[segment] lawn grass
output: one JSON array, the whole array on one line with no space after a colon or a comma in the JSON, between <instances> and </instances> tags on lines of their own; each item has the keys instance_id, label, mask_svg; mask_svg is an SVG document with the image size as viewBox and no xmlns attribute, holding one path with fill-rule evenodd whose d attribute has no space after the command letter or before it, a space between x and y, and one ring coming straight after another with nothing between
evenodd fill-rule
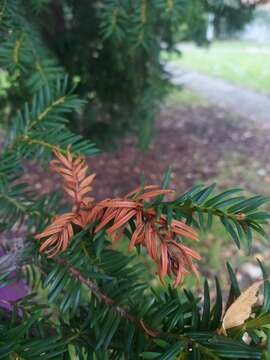
<instances>
[{"instance_id":1,"label":"lawn grass","mask_svg":"<svg viewBox=\"0 0 270 360\"><path fill-rule=\"evenodd\" d=\"M242 86L270 94L270 45L259 44L237 41L225 41L223 42L217 42L208 47L198 47L189 44L182 46L182 56L175 54L171 55L163 54L166 59L178 61L183 67L188 68L217 77Z\"/></svg>"},{"instance_id":2,"label":"lawn grass","mask_svg":"<svg viewBox=\"0 0 270 360\"><path fill-rule=\"evenodd\" d=\"M208 105L208 103L207 99L201 96L197 93L185 87L177 87L173 90L172 90L165 100L165 105L169 107L179 106L179 105L183 106L204 105Z\"/></svg>"}]
</instances>

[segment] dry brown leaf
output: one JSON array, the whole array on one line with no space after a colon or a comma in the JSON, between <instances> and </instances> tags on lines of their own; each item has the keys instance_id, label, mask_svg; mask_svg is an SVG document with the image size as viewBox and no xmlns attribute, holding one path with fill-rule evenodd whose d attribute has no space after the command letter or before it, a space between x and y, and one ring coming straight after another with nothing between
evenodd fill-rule
<instances>
[{"instance_id":1,"label":"dry brown leaf","mask_svg":"<svg viewBox=\"0 0 270 360\"><path fill-rule=\"evenodd\" d=\"M67 154L65 157L58 149L54 150L54 152L56 159L52 160L50 164L52 169L63 177L64 183L63 188L68 195L73 199L74 203L74 212L78 212L80 208L84 207L89 208L92 202L92 199L85 195L92 190L91 184L95 177L95 174L87 175L88 166L84 157L82 156L77 156L77 158L74 158L71 152L71 148L69 146L67 149Z\"/></svg>"},{"instance_id":2,"label":"dry brown leaf","mask_svg":"<svg viewBox=\"0 0 270 360\"><path fill-rule=\"evenodd\" d=\"M257 293L262 282L263 281L257 281L244 291L228 309L225 314L223 318L222 326L221 327L220 332L226 335L226 330L241 325L248 319L251 314L252 309L252 305L254 305L257 300Z\"/></svg>"},{"instance_id":3,"label":"dry brown leaf","mask_svg":"<svg viewBox=\"0 0 270 360\"><path fill-rule=\"evenodd\" d=\"M134 232L130 239L129 251L137 245L144 246L157 265L159 276L162 282L166 275L175 276L174 287L179 285L183 276L190 272L198 276L197 269L192 260L200 260L201 256L197 251L186 246L178 241L179 236L197 240L198 238L197 232L188 225L179 220L173 219L170 225L166 214L157 215L157 210L153 207L145 208L145 203L158 196L173 193L173 190L160 188L156 185L151 185L136 189L122 198L106 199L94 204L92 198L86 194L92 190L91 184L96 174L87 175L88 166L84 157L80 156L74 157L69 146L64 156L59 150L54 150L55 159L51 161L51 169L63 176L63 189L73 200L73 207L71 212L59 216L40 233L35 236L37 240L43 240L39 250L46 253L48 257L52 257L66 250L74 232L73 225L84 228L91 222L98 222L91 231L96 233L105 227L114 245L121 239L125 230ZM131 219L135 229L130 226Z\"/></svg>"}]
</instances>

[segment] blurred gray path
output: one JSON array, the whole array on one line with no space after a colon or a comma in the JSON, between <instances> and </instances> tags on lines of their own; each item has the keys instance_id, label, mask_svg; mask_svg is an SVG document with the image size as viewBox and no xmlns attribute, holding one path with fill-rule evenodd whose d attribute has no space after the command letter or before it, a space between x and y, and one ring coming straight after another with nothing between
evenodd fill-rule
<instances>
[{"instance_id":1,"label":"blurred gray path","mask_svg":"<svg viewBox=\"0 0 270 360\"><path fill-rule=\"evenodd\" d=\"M184 69L176 62L171 61L171 62L166 63L166 69L171 75L172 82L177 85L183 85L188 88L195 91L212 103L222 106L235 113L237 113L253 120L270 123L270 96L265 95L227 82L223 80L199 73L195 71Z\"/></svg>"}]
</instances>

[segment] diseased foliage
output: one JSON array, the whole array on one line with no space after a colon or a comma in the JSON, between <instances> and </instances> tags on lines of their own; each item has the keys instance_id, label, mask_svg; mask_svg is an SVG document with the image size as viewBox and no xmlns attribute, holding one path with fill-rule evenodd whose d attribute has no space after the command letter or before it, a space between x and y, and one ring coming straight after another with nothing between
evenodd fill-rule
<instances>
[{"instance_id":1,"label":"diseased foliage","mask_svg":"<svg viewBox=\"0 0 270 360\"><path fill-rule=\"evenodd\" d=\"M270 287L267 271L261 263L264 290L262 303L252 306L253 297L249 302L248 316L235 327L225 326L226 336L221 334L225 304L220 282L216 278L216 296L211 300L208 281L204 283L203 297L199 296L197 288L186 290L183 276L188 272L199 274L194 261L200 261L195 240L203 241L204 231L211 231L213 221L217 219L238 247L250 248L254 234L266 237L264 227L269 217L263 206L269 200L261 196L245 197L241 189L235 188L216 193L214 184L209 186L197 185L176 199L169 188L169 171L165 176L161 186L140 184L138 188L125 196L96 202L91 194L94 175L89 175L85 156L95 155L97 150L93 143L72 132L68 125L70 119L81 121L85 102L74 95L73 83L65 74L66 64L61 64L61 54L55 57L53 44L51 51L45 46L43 36L49 37L51 10L57 15L62 3L44 0L26 1L0 1L1 33L4 37L0 47L0 61L7 71L16 74L20 96L14 101L0 158L0 173L1 229L3 237L12 231L24 238L24 247L20 258L6 248L0 258L0 359L83 359L130 359L266 359L270 357L269 335ZM129 34L129 50L136 59L147 55L139 73L147 83L146 91L139 98L141 122L148 110L145 105L152 106L148 73L155 75L151 54L156 59L153 45L158 41L151 37L156 12L169 23L185 10L186 1L154 1L151 8L146 0L135 8L135 21L128 11L136 2L116 2L121 11L116 11L115 1L95 2L87 5L98 18L104 39L113 47L118 49L113 56L112 69L117 76L122 73L119 58L129 59L131 53L121 47ZM23 181L24 161L36 160L44 167L44 176L48 176L47 164L50 160L51 169L62 177L64 197L57 192L43 195ZM234 271L228 262L228 271L231 287L228 307L237 299L241 304L241 290ZM88 25L86 21L76 25L70 16L70 9L80 12L79 19L84 15L81 7L68 0L64 9L69 28ZM162 283L160 287L153 286L153 277L142 261L147 256L153 260ZM123 94L130 85L134 85L137 66L141 62L130 63L132 80L126 82L123 76ZM86 60L79 50L85 44L77 42L73 62ZM118 240L125 244L132 254L114 249ZM3 297L2 289L14 294L14 289L20 289L20 297ZM78 88L78 93L85 94L88 78L84 77ZM47 29L42 29L43 16L49 8ZM100 43L91 43L87 53L99 48ZM105 87L101 73L93 71L101 85ZM17 113L15 105L23 99L27 101ZM33 20L31 16L36 10L41 15ZM70 209L62 198L71 200ZM165 32L158 40L165 38L169 40ZM76 75L71 66L69 70L72 75ZM61 16L57 25L61 27Z\"/></svg>"}]
</instances>

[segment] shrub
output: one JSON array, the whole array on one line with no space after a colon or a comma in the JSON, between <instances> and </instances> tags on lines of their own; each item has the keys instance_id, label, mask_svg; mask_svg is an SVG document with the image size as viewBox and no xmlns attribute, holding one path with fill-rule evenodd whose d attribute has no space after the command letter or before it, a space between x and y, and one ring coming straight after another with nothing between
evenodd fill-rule
<instances>
[{"instance_id":1,"label":"shrub","mask_svg":"<svg viewBox=\"0 0 270 360\"><path fill-rule=\"evenodd\" d=\"M261 196L245 197L237 187L216 194L214 186L196 186L182 195L175 198L169 187L169 171L160 186L143 184L123 197L95 202L91 195L94 174L89 174L85 157L98 153L95 145L68 129L68 114L80 119L84 102L74 95L72 83L53 60L47 61L48 52L42 45L35 29L18 7L19 1L2 2L1 13L3 23L13 27L1 49L1 56L10 71L19 71L17 84L31 100L25 103L21 111L14 115L9 124L0 158L1 229L7 243L11 237L23 238L22 250L1 248L0 267L0 359L163 359L269 359L269 337L270 285L265 267L261 264L263 278L242 293L232 267L227 263L230 291L226 306L219 279L215 279L216 295L212 299L206 279L202 299L196 286L191 289L185 288L184 277L188 272L200 276L197 267L201 257L196 248L196 240L203 237L203 232L211 230L213 220L218 219L236 245L250 249L253 235L267 236L263 227L270 215L261 208L268 199ZM26 171L24 164L29 160L38 162L43 166L44 176L48 176L47 162L63 178L64 202L57 191L43 195L23 181L23 175ZM162 285L156 288L151 282L153 278L140 260L145 257L152 258ZM257 293L262 282L264 287L263 300L255 305ZM119 241L127 247L131 254L116 249ZM38 1L36 5L46 5L47 1ZM71 200L71 206L67 208L67 199Z\"/></svg>"},{"instance_id":2,"label":"shrub","mask_svg":"<svg viewBox=\"0 0 270 360\"><path fill-rule=\"evenodd\" d=\"M27 104L14 120L1 157L1 226L6 237L8 231L15 231L25 237L23 252L17 262L12 250L0 258L0 278L2 290L9 293L0 298L0 357L12 359L106 359L154 359L201 359L258 359L267 358L267 337L269 322L270 286L265 268L261 265L264 278L264 299L260 305L253 306L260 283L256 283L242 294L233 269L227 264L231 289L224 316L224 296L217 278L215 299L210 299L208 283L205 279L203 300L195 288L191 290L184 287L184 277L189 271L199 276L196 263L201 260L195 244L199 231L210 230L214 218L219 220L239 248L241 243L250 248L254 232L266 237L262 226L270 215L260 208L268 200L261 196L245 198L239 189L231 189L215 194L213 186L196 186L181 196L170 200L163 197L172 195L169 187L169 172L165 177L161 187L143 184L122 198L106 199L96 203L90 194L95 174L88 174L88 168L82 153L93 154L97 151L92 144L71 133L66 127L64 119L65 113L80 106L80 101L67 90L67 80L57 82L52 93L48 87L41 88L31 104ZM51 163L51 169L63 177L63 189L72 204L70 209L62 206L56 193L39 196L20 180L23 170L22 162L24 158L49 159L53 151L56 157ZM163 288L152 288L145 268L137 258L136 254L153 258ZM128 249L132 252L132 256L114 249L119 241L125 243L129 241Z\"/></svg>"}]
</instances>

